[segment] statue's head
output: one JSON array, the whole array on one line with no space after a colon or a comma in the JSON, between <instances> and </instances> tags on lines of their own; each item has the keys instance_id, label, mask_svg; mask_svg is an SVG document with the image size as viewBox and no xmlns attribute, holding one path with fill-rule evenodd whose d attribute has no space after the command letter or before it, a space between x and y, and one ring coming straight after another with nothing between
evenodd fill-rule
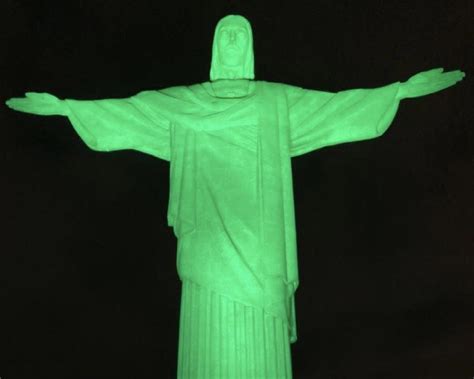
<instances>
[{"instance_id":1,"label":"statue's head","mask_svg":"<svg viewBox=\"0 0 474 379\"><path fill-rule=\"evenodd\" d=\"M212 52L212 59L210 75L211 81L222 79L254 79L254 65L253 42L252 31L251 26L248 20L242 16L236 15L228 15L220 20L217 25L215 31Z\"/></svg>"}]
</instances>

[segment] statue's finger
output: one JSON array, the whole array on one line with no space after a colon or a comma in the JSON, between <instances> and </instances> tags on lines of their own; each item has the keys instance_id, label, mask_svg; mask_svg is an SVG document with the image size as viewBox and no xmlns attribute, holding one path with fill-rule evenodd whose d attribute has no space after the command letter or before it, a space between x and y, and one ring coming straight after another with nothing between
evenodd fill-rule
<instances>
[{"instance_id":1,"label":"statue's finger","mask_svg":"<svg viewBox=\"0 0 474 379\"><path fill-rule=\"evenodd\" d=\"M444 75L462 75L465 73L459 70L451 70L453 71L448 71L443 74Z\"/></svg>"},{"instance_id":2,"label":"statue's finger","mask_svg":"<svg viewBox=\"0 0 474 379\"><path fill-rule=\"evenodd\" d=\"M443 72L444 68L440 67L439 68L435 68L427 71L425 73L429 75L438 74Z\"/></svg>"},{"instance_id":3,"label":"statue's finger","mask_svg":"<svg viewBox=\"0 0 474 379\"><path fill-rule=\"evenodd\" d=\"M447 72L442 74L438 74L438 76L430 79L429 82L434 84L435 85L442 84L446 82L457 82L463 79L464 75L460 72L456 71L450 71L452 72Z\"/></svg>"},{"instance_id":4,"label":"statue's finger","mask_svg":"<svg viewBox=\"0 0 474 379\"><path fill-rule=\"evenodd\" d=\"M447 73L447 79L459 81L463 79L466 75L463 71L459 70L454 70Z\"/></svg>"},{"instance_id":5,"label":"statue's finger","mask_svg":"<svg viewBox=\"0 0 474 379\"><path fill-rule=\"evenodd\" d=\"M452 86L456 84L456 82L449 82L451 83L447 83L440 89L444 89Z\"/></svg>"},{"instance_id":6,"label":"statue's finger","mask_svg":"<svg viewBox=\"0 0 474 379\"><path fill-rule=\"evenodd\" d=\"M23 98L12 98L6 102L7 106L14 110L21 111L28 111L31 107L28 100L27 100Z\"/></svg>"},{"instance_id":7,"label":"statue's finger","mask_svg":"<svg viewBox=\"0 0 474 379\"><path fill-rule=\"evenodd\" d=\"M11 98L5 101L5 103L6 105L10 107L14 105L16 101L17 98Z\"/></svg>"},{"instance_id":8,"label":"statue's finger","mask_svg":"<svg viewBox=\"0 0 474 379\"><path fill-rule=\"evenodd\" d=\"M6 104L11 108L17 107L21 105L24 100L25 99L19 98L12 98L8 100L7 99Z\"/></svg>"},{"instance_id":9,"label":"statue's finger","mask_svg":"<svg viewBox=\"0 0 474 379\"><path fill-rule=\"evenodd\" d=\"M445 82L440 82L435 85L433 85L433 92L441 91L442 90L450 87L456 84L456 81L443 81Z\"/></svg>"},{"instance_id":10,"label":"statue's finger","mask_svg":"<svg viewBox=\"0 0 474 379\"><path fill-rule=\"evenodd\" d=\"M13 99L10 99L5 102L5 103L9 108L14 109L16 108L14 108L15 106L15 101L14 103Z\"/></svg>"},{"instance_id":11,"label":"statue's finger","mask_svg":"<svg viewBox=\"0 0 474 379\"><path fill-rule=\"evenodd\" d=\"M443 75L443 80L445 80L458 81L463 79L465 75L464 73L458 70L454 71L448 72Z\"/></svg>"},{"instance_id":12,"label":"statue's finger","mask_svg":"<svg viewBox=\"0 0 474 379\"><path fill-rule=\"evenodd\" d=\"M455 77L456 77L458 81L463 79L466 75L463 71L457 70L455 72Z\"/></svg>"},{"instance_id":13,"label":"statue's finger","mask_svg":"<svg viewBox=\"0 0 474 379\"><path fill-rule=\"evenodd\" d=\"M31 92L26 92L25 95L28 98L34 100L39 100L44 99L45 95L46 95L45 93Z\"/></svg>"}]
</instances>

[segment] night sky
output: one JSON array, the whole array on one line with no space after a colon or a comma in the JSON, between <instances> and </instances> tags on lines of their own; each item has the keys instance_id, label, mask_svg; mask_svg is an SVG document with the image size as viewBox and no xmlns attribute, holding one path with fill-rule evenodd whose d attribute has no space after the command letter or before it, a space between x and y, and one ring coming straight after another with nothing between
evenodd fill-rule
<instances>
[{"instance_id":1,"label":"night sky","mask_svg":"<svg viewBox=\"0 0 474 379\"><path fill-rule=\"evenodd\" d=\"M176 376L180 283L176 270L176 240L166 221L169 184L169 163L134 151L99 153L86 148L66 118L34 116L11 111L3 105L6 98L22 96L25 91L50 92L61 98L88 99L128 97L140 91L208 81L214 25L223 16L230 13L246 15L253 27L256 79L333 92L354 88L372 88L408 79L412 75L431 68L462 69L468 76L454 87L426 97L403 100L391 128L380 138L326 148L292 159L293 166L300 277L300 287L296 294L298 340L292 347L294 378L327 379L469 379L474 377L474 280L473 79L474 3L470 1L294 1L280 7L269 1L232 1L184 2L105 0L40 1L2 0L0 4L0 124L3 129L1 163L2 236L0 260L0 379L123 379L172 378Z\"/></svg>"}]
</instances>

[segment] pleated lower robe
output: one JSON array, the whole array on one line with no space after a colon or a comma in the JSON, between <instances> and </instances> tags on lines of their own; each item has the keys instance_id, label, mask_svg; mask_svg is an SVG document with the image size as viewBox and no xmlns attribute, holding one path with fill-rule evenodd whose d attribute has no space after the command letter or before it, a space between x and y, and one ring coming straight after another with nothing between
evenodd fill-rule
<instances>
[{"instance_id":1,"label":"pleated lower robe","mask_svg":"<svg viewBox=\"0 0 474 379\"><path fill-rule=\"evenodd\" d=\"M247 379L254 378L292 378L290 345L288 327L282 320L267 313L260 309L244 305L187 280L182 285L178 363L178 378L200 379L221 378Z\"/></svg>"}]
</instances>

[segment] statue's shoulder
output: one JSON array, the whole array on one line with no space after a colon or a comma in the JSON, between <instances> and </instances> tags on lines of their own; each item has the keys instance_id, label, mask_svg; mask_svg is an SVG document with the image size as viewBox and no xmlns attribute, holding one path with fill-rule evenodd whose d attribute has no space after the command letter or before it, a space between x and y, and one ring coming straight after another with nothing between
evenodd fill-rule
<instances>
[{"instance_id":1,"label":"statue's shoulder","mask_svg":"<svg viewBox=\"0 0 474 379\"><path fill-rule=\"evenodd\" d=\"M267 88L271 90L286 92L298 91L301 88L299 87L284 83L265 81L258 81L259 85L263 87Z\"/></svg>"},{"instance_id":2,"label":"statue's shoulder","mask_svg":"<svg viewBox=\"0 0 474 379\"><path fill-rule=\"evenodd\" d=\"M174 95L176 96L183 95L188 92L189 92L189 86L183 86L185 85L181 86L174 86L163 88L153 89L147 90L143 90L138 93L138 95L145 96L152 96L161 94L168 95Z\"/></svg>"},{"instance_id":3,"label":"statue's shoulder","mask_svg":"<svg viewBox=\"0 0 474 379\"><path fill-rule=\"evenodd\" d=\"M165 88L152 90L144 90L136 94L135 97L141 100L145 101L164 100L166 99L185 100L191 95L190 86L173 86Z\"/></svg>"}]
</instances>

